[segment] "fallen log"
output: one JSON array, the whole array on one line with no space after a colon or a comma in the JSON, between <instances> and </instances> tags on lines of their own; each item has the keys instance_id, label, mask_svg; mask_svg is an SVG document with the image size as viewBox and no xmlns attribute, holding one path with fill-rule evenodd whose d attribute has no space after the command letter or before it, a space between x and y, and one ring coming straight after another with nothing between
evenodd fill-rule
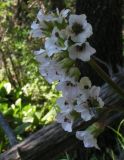
<instances>
[{"instance_id":1,"label":"fallen log","mask_svg":"<svg viewBox=\"0 0 124 160\"><path fill-rule=\"evenodd\" d=\"M74 132L70 134L71 133L64 132L60 125L61 124L54 123L52 124L47 126L42 128L42 129L35 133L25 140L19 144L16 145L9 150L4 153L0 155L0 160L47 160L54 160L56 159L54 158L63 153L77 148L79 142L75 137L75 136ZM119 104L120 105L123 107L124 105L124 101L120 98L119 97L117 93L114 93L112 89L106 84L102 86L101 92L101 96L103 99L107 107L111 107L113 105L115 106ZM74 131L77 129L85 129L91 123L96 121L96 119L94 119L90 121L86 123L87 122L78 121L74 126ZM122 88L124 88L124 75L123 73L119 73L112 79Z\"/></svg>"}]
</instances>

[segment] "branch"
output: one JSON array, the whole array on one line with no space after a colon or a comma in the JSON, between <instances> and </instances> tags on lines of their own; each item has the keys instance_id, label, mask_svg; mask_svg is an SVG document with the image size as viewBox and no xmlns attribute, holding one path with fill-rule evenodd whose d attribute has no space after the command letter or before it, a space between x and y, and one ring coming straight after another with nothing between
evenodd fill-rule
<instances>
[{"instance_id":1,"label":"branch","mask_svg":"<svg viewBox=\"0 0 124 160\"><path fill-rule=\"evenodd\" d=\"M0 113L0 125L4 131L9 140L10 145L13 146L17 144L18 143L14 134L12 130L9 126L5 119L4 118L1 112Z\"/></svg>"}]
</instances>

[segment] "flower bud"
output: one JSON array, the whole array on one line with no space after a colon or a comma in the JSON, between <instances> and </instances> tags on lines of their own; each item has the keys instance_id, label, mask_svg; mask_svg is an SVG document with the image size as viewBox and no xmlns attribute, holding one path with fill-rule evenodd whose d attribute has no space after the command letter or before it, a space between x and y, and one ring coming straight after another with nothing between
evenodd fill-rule
<instances>
[{"instance_id":1,"label":"flower bud","mask_svg":"<svg viewBox=\"0 0 124 160\"><path fill-rule=\"evenodd\" d=\"M72 67L72 66L74 63L74 61L69 58L65 58L59 62L60 66L63 68L67 68L67 69L71 67Z\"/></svg>"},{"instance_id":2,"label":"flower bud","mask_svg":"<svg viewBox=\"0 0 124 160\"><path fill-rule=\"evenodd\" d=\"M76 67L72 67L69 72L69 74L70 76L76 78L74 79L78 80L81 74L79 69Z\"/></svg>"}]
</instances>

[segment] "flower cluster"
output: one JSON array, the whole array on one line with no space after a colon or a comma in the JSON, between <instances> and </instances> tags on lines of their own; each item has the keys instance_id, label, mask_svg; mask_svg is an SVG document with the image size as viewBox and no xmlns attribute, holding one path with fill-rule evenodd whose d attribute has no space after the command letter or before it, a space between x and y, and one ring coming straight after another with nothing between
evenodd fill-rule
<instances>
[{"instance_id":1,"label":"flower cluster","mask_svg":"<svg viewBox=\"0 0 124 160\"><path fill-rule=\"evenodd\" d=\"M44 46L39 50L35 52L36 58L40 63L40 71L41 75L45 77L46 80L50 83L57 81L58 83L56 87L57 90L62 92L62 96L57 101L58 107L59 105L60 111L56 118L57 122L60 123L65 131L72 132L73 123L78 116L84 121L90 121L93 117L97 115L97 109L103 107L104 104L102 100L99 96L100 92L100 87L92 86L90 79L87 77L81 77L81 73L79 69L76 64L78 58L82 61L89 61L91 56L95 53L95 49L89 44L87 40L92 34L92 26L88 23L84 14L80 15L70 14L70 9L65 9L59 12L57 8L56 13L44 14L42 10L38 12L36 21L33 22L31 26L32 29L31 32L32 37L40 39L41 37L44 41ZM94 147L98 148L96 139L95 138L90 131L77 131L75 136L79 139L84 141L84 147Z\"/></svg>"}]
</instances>

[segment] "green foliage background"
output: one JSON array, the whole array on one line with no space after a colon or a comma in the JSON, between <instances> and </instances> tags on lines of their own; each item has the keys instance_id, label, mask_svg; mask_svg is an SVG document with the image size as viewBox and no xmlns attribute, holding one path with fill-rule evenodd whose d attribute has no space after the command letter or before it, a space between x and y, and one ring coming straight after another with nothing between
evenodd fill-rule
<instances>
[{"instance_id":1,"label":"green foliage background","mask_svg":"<svg viewBox=\"0 0 124 160\"><path fill-rule=\"evenodd\" d=\"M56 113L57 107L55 103L57 98L59 94L55 89L55 84L49 85L39 73L38 65L32 52L37 49L37 47L42 46L42 42L36 43L30 36L30 26L34 19L37 13L39 6L37 1L22 1L20 5L18 0L6 0L4 1L0 0L0 27L1 25L0 32L0 65L0 112L2 112L5 118L11 127L14 131L19 141L23 140L25 138L38 129L42 128L42 126L54 121ZM0 127L0 135L1 139L0 148L0 152L6 150L9 146L8 141L4 133Z\"/></svg>"}]
</instances>

